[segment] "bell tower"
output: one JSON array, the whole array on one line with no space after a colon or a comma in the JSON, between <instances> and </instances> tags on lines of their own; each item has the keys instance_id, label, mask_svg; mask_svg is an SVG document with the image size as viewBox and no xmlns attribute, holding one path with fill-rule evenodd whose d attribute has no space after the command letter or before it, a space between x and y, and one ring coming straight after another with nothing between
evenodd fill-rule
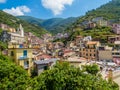
<instances>
[{"instance_id":1,"label":"bell tower","mask_svg":"<svg viewBox=\"0 0 120 90\"><path fill-rule=\"evenodd\" d=\"M21 36L24 37L24 30L21 24L20 25L19 27Z\"/></svg>"}]
</instances>

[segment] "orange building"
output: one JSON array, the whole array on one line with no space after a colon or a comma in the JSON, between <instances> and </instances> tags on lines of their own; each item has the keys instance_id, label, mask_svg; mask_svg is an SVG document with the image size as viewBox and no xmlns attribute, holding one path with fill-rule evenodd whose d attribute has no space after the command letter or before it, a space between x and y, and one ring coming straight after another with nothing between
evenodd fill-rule
<instances>
[{"instance_id":1,"label":"orange building","mask_svg":"<svg viewBox=\"0 0 120 90\"><path fill-rule=\"evenodd\" d=\"M101 45L100 44L98 41L89 41L85 43L83 48L82 46L80 49L80 56L85 58L89 60L97 60L98 58L98 56L97 47Z\"/></svg>"}]
</instances>

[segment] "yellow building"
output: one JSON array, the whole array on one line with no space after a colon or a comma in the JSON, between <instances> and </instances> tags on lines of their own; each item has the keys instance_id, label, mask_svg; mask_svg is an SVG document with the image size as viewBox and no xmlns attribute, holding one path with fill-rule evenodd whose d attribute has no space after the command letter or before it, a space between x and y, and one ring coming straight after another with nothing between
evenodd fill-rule
<instances>
[{"instance_id":1,"label":"yellow building","mask_svg":"<svg viewBox=\"0 0 120 90\"><path fill-rule=\"evenodd\" d=\"M27 70L29 75L30 75L30 71L33 65L32 58L32 50L31 46L25 47L27 46L19 45L8 45L8 56L12 57L10 58L13 59L16 64L22 67L26 70Z\"/></svg>"},{"instance_id":2,"label":"yellow building","mask_svg":"<svg viewBox=\"0 0 120 90\"><path fill-rule=\"evenodd\" d=\"M87 42L86 42L84 46L80 48L80 56L86 58L88 60L97 60L98 58L97 47L101 45L100 44L98 41L89 41Z\"/></svg>"}]
</instances>

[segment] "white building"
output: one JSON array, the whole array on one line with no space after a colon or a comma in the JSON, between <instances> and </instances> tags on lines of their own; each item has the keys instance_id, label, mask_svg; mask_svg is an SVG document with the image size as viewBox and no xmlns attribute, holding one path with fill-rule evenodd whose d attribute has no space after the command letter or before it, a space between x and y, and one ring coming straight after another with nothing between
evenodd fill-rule
<instances>
[{"instance_id":1,"label":"white building","mask_svg":"<svg viewBox=\"0 0 120 90\"><path fill-rule=\"evenodd\" d=\"M112 26L113 30L113 32L116 34L120 34L120 24L113 24L113 28Z\"/></svg>"},{"instance_id":2,"label":"white building","mask_svg":"<svg viewBox=\"0 0 120 90\"><path fill-rule=\"evenodd\" d=\"M24 36L24 30L21 24L20 25L16 32L13 33L9 32L11 40L10 42L13 43L17 43L21 44L25 41Z\"/></svg>"}]
</instances>

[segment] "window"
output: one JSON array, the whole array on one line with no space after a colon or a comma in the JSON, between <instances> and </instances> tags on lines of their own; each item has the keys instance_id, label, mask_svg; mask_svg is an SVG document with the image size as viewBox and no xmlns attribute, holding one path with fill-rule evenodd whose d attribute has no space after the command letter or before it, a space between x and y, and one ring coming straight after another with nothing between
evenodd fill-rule
<instances>
[{"instance_id":1,"label":"window","mask_svg":"<svg viewBox=\"0 0 120 90\"><path fill-rule=\"evenodd\" d=\"M27 56L27 50L24 50L23 52L23 56Z\"/></svg>"},{"instance_id":2,"label":"window","mask_svg":"<svg viewBox=\"0 0 120 90\"><path fill-rule=\"evenodd\" d=\"M89 46L88 44L88 48L91 48Z\"/></svg>"},{"instance_id":3,"label":"window","mask_svg":"<svg viewBox=\"0 0 120 90\"><path fill-rule=\"evenodd\" d=\"M48 66L44 66L44 70L48 70Z\"/></svg>"},{"instance_id":4,"label":"window","mask_svg":"<svg viewBox=\"0 0 120 90\"><path fill-rule=\"evenodd\" d=\"M24 61L24 65L29 65L29 61Z\"/></svg>"},{"instance_id":5,"label":"window","mask_svg":"<svg viewBox=\"0 0 120 90\"><path fill-rule=\"evenodd\" d=\"M24 61L24 67L28 68L29 66L29 61Z\"/></svg>"},{"instance_id":6,"label":"window","mask_svg":"<svg viewBox=\"0 0 120 90\"><path fill-rule=\"evenodd\" d=\"M14 56L14 52L12 50L11 52L11 56Z\"/></svg>"},{"instance_id":7,"label":"window","mask_svg":"<svg viewBox=\"0 0 120 90\"><path fill-rule=\"evenodd\" d=\"M114 53L117 55L119 55L119 53Z\"/></svg>"}]
</instances>

